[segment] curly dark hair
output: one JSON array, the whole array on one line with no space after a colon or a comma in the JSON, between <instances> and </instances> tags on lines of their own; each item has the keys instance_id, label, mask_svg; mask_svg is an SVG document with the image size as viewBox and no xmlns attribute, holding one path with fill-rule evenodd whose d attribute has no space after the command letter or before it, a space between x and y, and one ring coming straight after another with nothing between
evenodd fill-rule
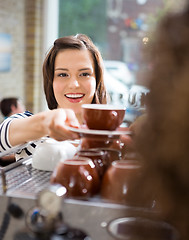
<instances>
[{"instance_id":1,"label":"curly dark hair","mask_svg":"<svg viewBox=\"0 0 189 240\"><path fill-rule=\"evenodd\" d=\"M155 33L151 46L149 47L151 64L151 69L147 76L150 92L147 98L147 115L140 132L136 140L137 148L140 154L145 167L144 182L145 180L146 191L155 194L156 198L156 202L160 209L160 215L168 221L178 229L182 239L189 240L189 146L189 5L180 12L167 14L160 22Z\"/></svg>"}]
</instances>

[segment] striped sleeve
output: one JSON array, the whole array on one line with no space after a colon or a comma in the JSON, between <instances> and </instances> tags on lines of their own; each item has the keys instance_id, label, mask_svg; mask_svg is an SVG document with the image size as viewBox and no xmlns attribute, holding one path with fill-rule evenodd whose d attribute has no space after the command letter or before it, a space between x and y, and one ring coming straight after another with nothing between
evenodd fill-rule
<instances>
[{"instance_id":1,"label":"striped sleeve","mask_svg":"<svg viewBox=\"0 0 189 240\"><path fill-rule=\"evenodd\" d=\"M12 147L9 141L9 128L11 123L13 119L18 118L16 119L20 118L24 118L34 115L28 111L25 111L27 112L12 115L12 116L4 120L0 125L0 152L2 152L8 150Z\"/></svg>"},{"instance_id":2,"label":"striped sleeve","mask_svg":"<svg viewBox=\"0 0 189 240\"><path fill-rule=\"evenodd\" d=\"M30 144L26 147L22 149L15 154L16 161L18 161L22 159L24 159L28 157L32 156L36 146L37 146L40 141L41 143L41 139L37 141L34 142L36 143L32 143Z\"/></svg>"}]
</instances>

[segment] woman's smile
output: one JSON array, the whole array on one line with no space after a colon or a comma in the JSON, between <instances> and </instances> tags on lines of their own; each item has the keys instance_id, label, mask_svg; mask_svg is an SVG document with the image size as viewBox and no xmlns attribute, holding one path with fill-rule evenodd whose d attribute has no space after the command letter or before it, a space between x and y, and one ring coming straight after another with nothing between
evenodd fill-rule
<instances>
[{"instance_id":1,"label":"woman's smile","mask_svg":"<svg viewBox=\"0 0 189 240\"><path fill-rule=\"evenodd\" d=\"M69 93L64 95L67 99L69 101L72 103L77 103L81 101L82 101L83 97L84 99L85 94L79 93Z\"/></svg>"}]
</instances>

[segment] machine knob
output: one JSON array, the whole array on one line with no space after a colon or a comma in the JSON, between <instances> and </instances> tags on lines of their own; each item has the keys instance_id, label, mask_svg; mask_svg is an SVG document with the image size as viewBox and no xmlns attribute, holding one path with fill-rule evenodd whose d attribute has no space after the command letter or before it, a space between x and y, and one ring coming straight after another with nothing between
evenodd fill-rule
<instances>
[{"instance_id":1,"label":"machine knob","mask_svg":"<svg viewBox=\"0 0 189 240\"><path fill-rule=\"evenodd\" d=\"M19 219L23 217L24 215L24 213L21 207L14 203L10 203L8 207L8 212L11 213L9 214L15 218Z\"/></svg>"}]
</instances>

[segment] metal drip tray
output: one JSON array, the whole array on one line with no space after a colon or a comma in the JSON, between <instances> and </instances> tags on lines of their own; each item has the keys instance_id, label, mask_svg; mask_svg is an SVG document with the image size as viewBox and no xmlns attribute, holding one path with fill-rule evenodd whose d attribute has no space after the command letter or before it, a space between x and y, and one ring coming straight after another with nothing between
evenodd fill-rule
<instances>
[{"instance_id":1,"label":"metal drip tray","mask_svg":"<svg viewBox=\"0 0 189 240\"><path fill-rule=\"evenodd\" d=\"M6 184L6 195L8 196L15 197L19 197L35 199L38 192L47 187L50 183L50 177L52 173L52 172L43 171L39 170L33 168L31 164L31 158L20 163L10 164L13 165L6 168L1 169L1 175L3 174L4 180L1 176L0 182L0 194L3 194L5 186L2 184Z\"/></svg>"}]
</instances>

